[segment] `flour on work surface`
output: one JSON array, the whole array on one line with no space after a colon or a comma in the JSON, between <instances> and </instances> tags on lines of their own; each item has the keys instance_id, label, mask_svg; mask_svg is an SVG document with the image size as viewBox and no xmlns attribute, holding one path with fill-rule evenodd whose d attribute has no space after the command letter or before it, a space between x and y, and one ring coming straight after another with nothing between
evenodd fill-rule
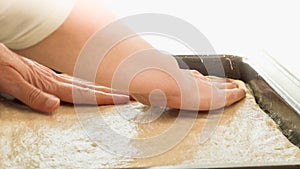
<instances>
[{"instance_id":1,"label":"flour on work surface","mask_svg":"<svg viewBox=\"0 0 300 169\"><path fill-rule=\"evenodd\" d=\"M281 132L271 118L260 109L256 103L252 95L248 92L246 98L239 102L225 109L218 124L213 133L204 143L200 140L202 130L207 121L208 113L200 111L192 128L186 137L172 149L160 155L148 158L143 158L139 159L119 156L104 150L97 144L90 140L83 129L79 121L72 105L63 105L55 112L50 116L39 114L18 103L13 102L0 98L0 168L94 168L139 167L191 164L215 164L256 163L277 163L300 162L300 152L299 148L293 145ZM108 106L99 106L100 112L87 112L96 115L100 113L112 130L131 138L146 138L161 134L170 128L175 121L178 114L178 110L169 110L164 112L158 118L156 117L149 124L132 122L137 120L142 121L157 115L153 112L152 114L147 113L147 107L136 102L132 102L130 105ZM142 151L143 147L139 147L130 142L123 143L125 148L129 155L131 152ZM246 88L242 82L237 81L241 87ZM97 124L97 121L90 119L92 124ZM156 146L150 148L159 148L159 143ZM104 136L109 137L111 133L108 133Z\"/></svg>"}]
</instances>

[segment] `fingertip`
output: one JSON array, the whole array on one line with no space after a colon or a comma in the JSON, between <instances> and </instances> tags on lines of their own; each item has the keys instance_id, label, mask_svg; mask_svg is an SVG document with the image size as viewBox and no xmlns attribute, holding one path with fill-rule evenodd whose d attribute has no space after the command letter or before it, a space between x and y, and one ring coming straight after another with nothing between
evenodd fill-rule
<instances>
[{"instance_id":1,"label":"fingertip","mask_svg":"<svg viewBox=\"0 0 300 169\"><path fill-rule=\"evenodd\" d=\"M242 99L246 96L246 91L245 90L240 88L235 88L237 89L233 89L236 91L235 98L235 102L236 102Z\"/></svg>"},{"instance_id":2,"label":"fingertip","mask_svg":"<svg viewBox=\"0 0 300 169\"><path fill-rule=\"evenodd\" d=\"M239 88L239 85L233 82L228 82L232 84L233 88Z\"/></svg>"},{"instance_id":3,"label":"fingertip","mask_svg":"<svg viewBox=\"0 0 300 169\"><path fill-rule=\"evenodd\" d=\"M58 97L50 96L52 97L49 97L45 103L45 111L49 113L52 112L58 108L60 104L60 99L56 98Z\"/></svg>"},{"instance_id":4,"label":"fingertip","mask_svg":"<svg viewBox=\"0 0 300 169\"><path fill-rule=\"evenodd\" d=\"M225 106L229 106L243 99L243 97L244 99L246 95L246 91L244 89L238 88L234 88L236 89L232 89L226 90L226 102Z\"/></svg>"},{"instance_id":5,"label":"fingertip","mask_svg":"<svg viewBox=\"0 0 300 169\"><path fill-rule=\"evenodd\" d=\"M246 91L246 90L242 88L237 88L240 89L241 94L244 98L245 97L247 92Z\"/></svg>"}]
</instances>

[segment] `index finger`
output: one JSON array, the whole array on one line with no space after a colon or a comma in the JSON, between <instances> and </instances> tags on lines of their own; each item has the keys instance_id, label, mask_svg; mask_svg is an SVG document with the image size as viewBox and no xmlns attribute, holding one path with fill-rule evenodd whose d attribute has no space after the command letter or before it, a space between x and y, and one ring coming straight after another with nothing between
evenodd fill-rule
<instances>
[{"instance_id":1,"label":"index finger","mask_svg":"<svg viewBox=\"0 0 300 169\"><path fill-rule=\"evenodd\" d=\"M227 106L232 105L232 104L237 102L242 99L246 96L246 91L243 89L239 88L236 88L232 89L225 89L226 98L225 105L223 106Z\"/></svg>"}]
</instances>

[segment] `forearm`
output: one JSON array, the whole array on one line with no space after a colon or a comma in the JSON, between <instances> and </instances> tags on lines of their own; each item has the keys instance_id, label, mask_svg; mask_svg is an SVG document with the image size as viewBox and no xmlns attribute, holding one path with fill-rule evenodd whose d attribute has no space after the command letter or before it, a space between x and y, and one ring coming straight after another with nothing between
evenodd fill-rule
<instances>
[{"instance_id":1,"label":"forearm","mask_svg":"<svg viewBox=\"0 0 300 169\"><path fill-rule=\"evenodd\" d=\"M75 64L80 52L84 45L87 41L95 32L104 27L115 20L115 16L104 8L102 5L98 4L93 1L77 0L70 14L63 24L54 32L46 38L37 44L26 49L20 50L15 51L16 53L34 60L47 66L58 71L66 73L72 75L73 73Z\"/></svg>"},{"instance_id":2,"label":"forearm","mask_svg":"<svg viewBox=\"0 0 300 169\"><path fill-rule=\"evenodd\" d=\"M105 47L112 37L119 34L119 31L130 31L125 25L118 25L117 29L107 34L102 38L98 39L96 48L104 48L103 52L107 52L99 64L96 72L89 73L96 73L95 82L101 85L127 91L136 97L138 101L146 104L150 104L149 96L153 90L158 89L164 93L167 102L167 106L175 108L180 108L196 110L207 110L213 108L219 108L223 106L229 105L239 100L245 96L245 92L241 89L237 89L236 85L223 81L216 84L208 79L203 77L199 72L186 71L179 69L177 62L173 57L164 55L158 52L148 43L139 36L132 37L125 39L118 39L120 42L106 48ZM68 74L73 75L75 65L81 50L92 35L114 21L115 21L115 16L100 5L96 5L90 1L79 0L75 5L69 17L60 28L43 41L32 47L16 52L22 55L37 61L49 67ZM94 58L85 58L92 63L98 61L96 57ZM213 100L213 93L216 94L217 100ZM186 95L183 99L182 93ZM129 63L123 67L124 63ZM186 103L182 107L183 101Z\"/></svg>"},{"instance_id":3,"label":"forearm","mask_svg":"<svg viewBox=\"0 0 300 169\"><path fill-rule=\"evenodd\" d=\"M110 23L114 22L116 17L112 13L105 9L101 5L97 5L90 3L86 3L83 1L78 1L75 5L73 10L68 18L60 28L40 43L32 47L22 50L16 52L22 55L37 61L51 68L68 74L73 75L74 68L80 52L86 42L93 34L106 26ZM154 50L152 46L139 36L136 36L131 38L126 39L112 47L99 65L95 82L101 85L111 86L113 76L119 65L131 56L139 52L151 49ZM156 77L151 76L151 73L147 73L139 74L133 81L131 88L132 92L136 92L143 86L139 86L142 82L146 83L145 80L150 81L162 79L167 75L163 72L155 72ZM179 69L176 62L173 58L165 58L165 63L174 68L178 68L173 70L175 71ZM106 45L107 39L99 40L99 47ZM129 31L125 25L117 30L124 31ZM157 62L161 62L162 58L156 60ZM119 32L109 32L112 34L116 34ZM152 56L154 61L156 57L160 57L158 56ZM163 88L162 84L161 88Z\"/></svg>"}]
</instances>

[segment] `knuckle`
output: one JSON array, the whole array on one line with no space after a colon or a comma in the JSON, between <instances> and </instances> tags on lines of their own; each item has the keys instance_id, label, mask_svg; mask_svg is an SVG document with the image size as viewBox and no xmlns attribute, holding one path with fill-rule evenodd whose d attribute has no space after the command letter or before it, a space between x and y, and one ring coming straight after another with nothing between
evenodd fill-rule
<instances>
[{"instance_id":1,"label":"knuckle","mask_svg":"<svg viewBox=\"0 0 300 169\"><path fill-rule=\"evenodd\" d=\"M5 46L1 46L0 44L0 66L13 66L15 62L16 61L14 56L12 52L7 48Z\"/></svg>"},{"instance_id":2,"label":"knuckle","mask_svg":"<svg viewBox=\"0 0 300 169\"><path fill-rule=\"evenodd\" d=\"M1 76L0 81L0 91L5 92L12 93L18 89L20 85L22 85L24 82L22 78L17 74L14 72L13 71L10 67L7 67L1 70L0 71Z\"/></svg>"},{"instance_id":3,"label":"knuckle","mask_svg":"<svg viewBox=\"0 0 300 169\"><path fill-rule=\"evenodd\" d=\"M0 43L0 49L1 53L5 50L7 50L7 47L2 43Z\"/></svg>"},{"instance_id":4,"label":"knuckle","mask_svg":"<svg viewBox=\"0 0 300 169\"><path fill-rule=\"evenodd\" d=\"M41 90L47 92L53 91L57 91L57 80L56 82L55 78L50 77L35 69L34 66L28 71L24 72L24 79L31 84Z\"/></svg>"},{"instance_id":5,"label":"knuckle","mask_svg":"<svg viewBox=\"0 0 300 169\"><path fill-rule=\"evenodd\" d=\"M39 82L38 88L39 88L43 91L47 92L51 92L51 93L59 91L58 90L58 86L59 86L56 81L52 81L47 79L40 81Z\"/></svg>"},{"instance_id":6,"label":"knuckle","mask_svg":"<svg viewBox=\"0 0 300 169\"><path fill-rule=\"evenodd\" d=\"M41 93L41 90L35 89L31 89L33 90L28 91L27 95L28 99L28 103L31 104L35 104L38 100Z\"/></svg>"},{"instance_id":7,"label":"knuckle","mask_svg":"<svg viewBox=\"0 0 300 169\"><path fill-rule=\"evenodd\" d=\"M44 90L47 92L57 92L59 87L59 86L58 82L54 81L48 81L44 83Z\"/></svg>"},{"instance_id":8,"label":"knuckle","mask_svg":"<svg viewBox=\"0 0 300 169\"><path fill-rule=\"evenodd\" d=\"M48 73L49 78L56 80L60 80L60 79L59 75L54 72L51 71L53 70L49 70Z\"/></svg>"}]
</instances>

